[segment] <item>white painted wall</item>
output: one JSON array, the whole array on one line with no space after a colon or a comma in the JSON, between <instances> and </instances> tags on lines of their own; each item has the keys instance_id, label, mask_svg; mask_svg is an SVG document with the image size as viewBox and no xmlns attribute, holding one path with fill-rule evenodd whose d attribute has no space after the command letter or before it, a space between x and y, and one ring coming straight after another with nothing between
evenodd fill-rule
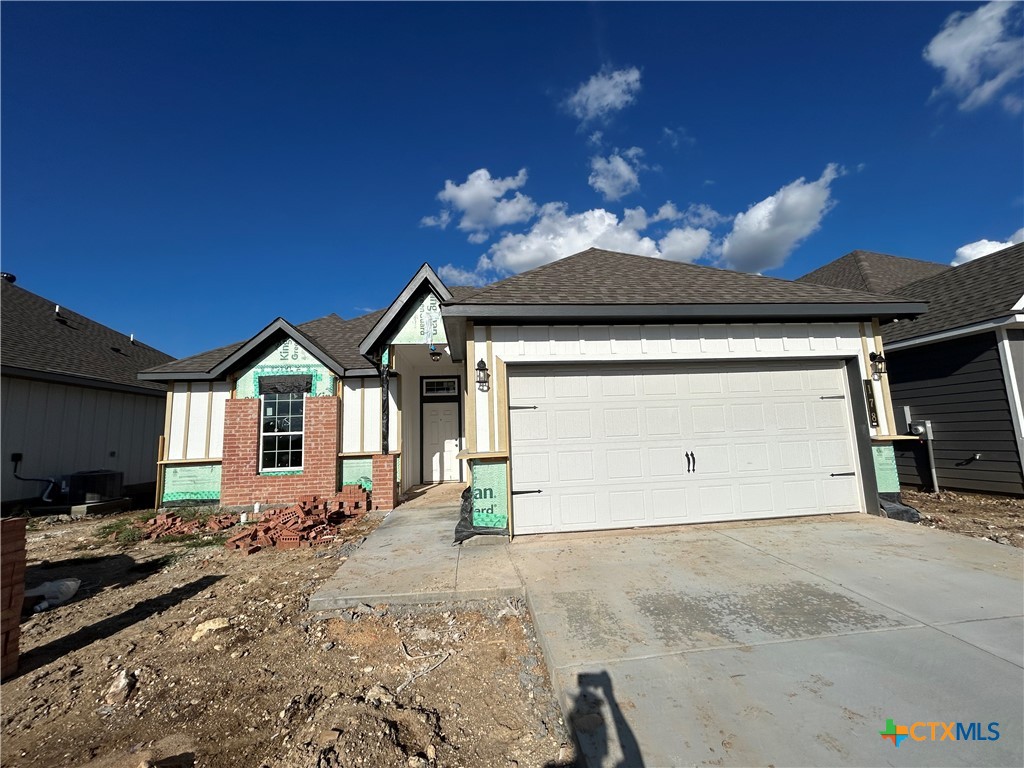
<instances>
[{"instance_id":1,"label":"white painted wall","mask_svg":"<svg viewBox=\"0 0 1024 768\"><path fill-rule=\"evenodd\" d=\"M0 378L0 434L2 469L0 492L4 501L38 496L46 489L42 483L20 481L14 478L10 455L17 451L25 456L18 473L25 477L54 477L81 471L107 469L123 472L125 485L155 481L158 440L164 425L165 395L152 396L6 377Z\"/></svg>"},{"instance_id":2,"label":"white painted wall","mask_svg":"<svg viewBox=\"0 0 1024 768\"><path fill-rule=\"evenodd\" d=\"M227 381L214 382L177 382L173 384L170 399L169 428L166 437L165 458L169 460L196 459L220 459L222 455L224 416L224 404L230 396L231 386Z\"/></svg>"},{"instance_id":3,"label":"white painted wall","mask_svg":"<svg viewBox=\"0 0 1024 768\"><path fill-rule=\"evenodd\" d=\"M658 324L559 326L474 326L475 360L484 359L492 376L490 391L482 392L472 385L469 393L476 398L476 452L506 450L507 446L498 446L498 422L504 417L499 408L499 390L506 384L497 380L495 362L500 359L507 364L563 362L695 361L857 357L861 362L861 377L868 378L862 357L862 339L859 324L855 322L836 323ZM878 390L876 396L881 412L881 394ZM869 339L869 352L874 350L873 339Z\"/></svg>"}]
</instances>

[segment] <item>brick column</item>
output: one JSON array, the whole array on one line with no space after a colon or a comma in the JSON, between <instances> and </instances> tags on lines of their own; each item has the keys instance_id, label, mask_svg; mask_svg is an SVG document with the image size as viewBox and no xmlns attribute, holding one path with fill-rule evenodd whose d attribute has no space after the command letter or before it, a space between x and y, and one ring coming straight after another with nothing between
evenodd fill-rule
<instances>
[{"instance_id":1,"label":"brick column","mask_svg":"<svg viewBox=\"0 0 1024 768\"><path fill-rule=\"evenodd\" d=\"M0 521L0 607L2 614L0 629L2 636L2 659L0 659L0 679L6 680L17 672L19 652L21 610L24 599L25 549L26 518L13 518Z\"/></svg>"},{"instance_id":2,"label":"brick column","mask_svg":"<svg viewBox=\"0 0 1024 768\"><path fill-rule=\"evenodd\" d=\"M375 508L387 511L395 508L398 504L398 492L396 467L398 455L394 454L377 454L372 457L372 503Z\"/></svg>"}]
</instances>

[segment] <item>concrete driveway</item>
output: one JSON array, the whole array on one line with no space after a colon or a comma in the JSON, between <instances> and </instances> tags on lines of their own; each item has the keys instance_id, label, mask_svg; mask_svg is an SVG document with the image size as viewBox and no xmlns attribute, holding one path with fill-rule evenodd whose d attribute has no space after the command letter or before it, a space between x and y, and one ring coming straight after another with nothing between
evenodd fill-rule
<instances>
[{"instance_id":1,"label":"concrete driveway","mask_svg":"<svg viewBox=\"0 0 1024 768\"><path fill-rule=\"evenodd\" d=\"M551 672L590 766L770 765L865 766L1024 765L1024 671L1024 592L1021 550L865 515L609 533L522 537L507 548L523 582ZM918 726L898 747L880 735L890 718L896 727L920 723L980 723L981 735L1000 734L996 740L931 740L931 725Z\"/></svg>"}]
</instances>

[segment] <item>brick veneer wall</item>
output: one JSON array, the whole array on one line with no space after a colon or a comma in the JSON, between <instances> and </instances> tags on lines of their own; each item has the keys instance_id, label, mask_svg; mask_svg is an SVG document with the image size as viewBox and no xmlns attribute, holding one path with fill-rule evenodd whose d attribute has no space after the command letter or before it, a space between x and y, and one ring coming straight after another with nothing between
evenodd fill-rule
<instances>
[{"instance_id":1,"label":"brick veneer wall","mask_svg":"<svg viewBox=\"0 0 1024 768\"><path fill-rule=\"evenodd\" d=\"M274 504L295 502L303 495L332 495L338 490L339 401L337 397L306 397L304 407L303 470L301 474L276 475L259 473L260 426L260 399L235 399L226 401L220 501L222 505L249 505L257 502Z\"/></svg>"},{"instance_id":2,"label":"brick veneer wall","mask_svg":"<svg viewBox=\"0 0 1024 768\"><path fill-rule=\"evenodd\" d=\"M372 502L375 508L386 511L394 509L398 503L398 491L396 465L398 458L396 454L377 454L372 457Z\"/></svg>"},{"instance_id":3,"label":"brick veneer wall","mask_svg":"<svg viewBox=\"0 0 1024 768\"><path fill-rule=\"evenodd\" d=\"M0 521L0 605L2 612L2 625L0 629L2 636L2 661L0 661L0 679L7 679L17 672L19 654L21 610L24 598L25 552L25 540L26 518L13 518Z\"/></svg>"}]
</instances>

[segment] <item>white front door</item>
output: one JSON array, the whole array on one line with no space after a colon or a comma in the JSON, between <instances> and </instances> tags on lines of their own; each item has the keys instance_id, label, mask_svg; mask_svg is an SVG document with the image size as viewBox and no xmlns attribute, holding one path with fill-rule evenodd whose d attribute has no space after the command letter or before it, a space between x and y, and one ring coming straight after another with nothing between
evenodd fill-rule
<instances>
[{"instance_id":1,"label":"white front door","mask_svg":"<svg viewBox=\"0 0 1024 768\"><path fill-rule=\"evenodd\" d=\"M423 483L437 483L460 480L458 453L460 449L458 414L459 404L455 402L429 403L423 403L423 463L422 461Z\"/></svg>"}]
</instances>

